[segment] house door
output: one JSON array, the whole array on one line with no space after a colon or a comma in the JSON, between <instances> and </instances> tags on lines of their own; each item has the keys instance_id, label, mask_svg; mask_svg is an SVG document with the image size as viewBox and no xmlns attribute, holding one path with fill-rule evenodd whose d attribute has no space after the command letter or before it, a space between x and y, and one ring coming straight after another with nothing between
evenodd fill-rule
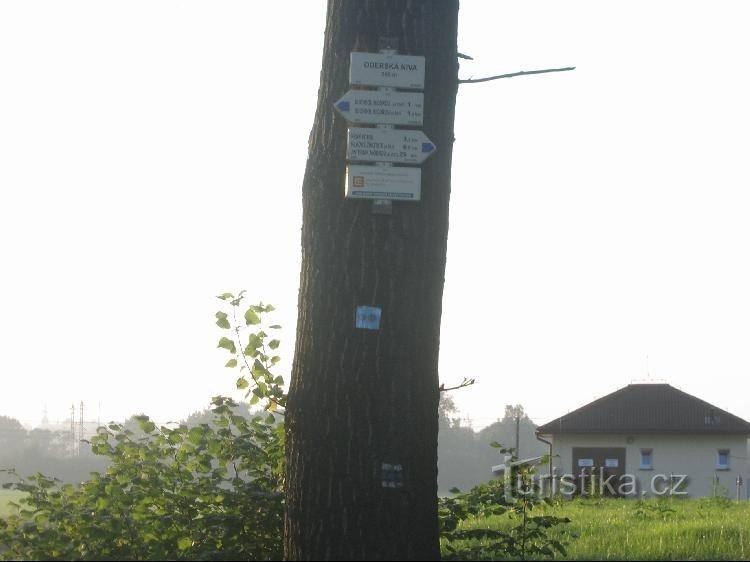
<instances>
[{"instance_id":1,"label":"house door","mask_svg":"<svg viewBox=\"0 0 750 562\"><path fill-rule=\"evenodd\" d=\"M620 489L621 480L625 473L625 448L615 447L572 447L572 473L575 477L576 483L576 495L590 495L619 496L618 490Z\"/></svg>"}]
</instances>

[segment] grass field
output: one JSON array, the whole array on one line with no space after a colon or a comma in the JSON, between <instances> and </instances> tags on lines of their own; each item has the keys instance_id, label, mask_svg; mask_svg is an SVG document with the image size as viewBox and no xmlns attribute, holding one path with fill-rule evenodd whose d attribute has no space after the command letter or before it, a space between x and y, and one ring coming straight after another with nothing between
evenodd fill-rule
<instances>
[{"instance_id":1,"label":"grass field","mask_svg":"<svg viewBox=\"0 0 750 562\"><path fill-rule=\"evenodd\" d=\"M651 500L641 501L618 499L591 499L561 502L553 506L535 509L533 514L547 514L570 518L573 522L563 527L578 538L565 538L565 535L551 530L550 535L560 536L569 543L565 559L576 560L750 560L750 501L737 503L727 500ZM503 516L467 521L466 528L488 527L498 529L510 527L516 523Z\"/></svg>"}]
</instances>

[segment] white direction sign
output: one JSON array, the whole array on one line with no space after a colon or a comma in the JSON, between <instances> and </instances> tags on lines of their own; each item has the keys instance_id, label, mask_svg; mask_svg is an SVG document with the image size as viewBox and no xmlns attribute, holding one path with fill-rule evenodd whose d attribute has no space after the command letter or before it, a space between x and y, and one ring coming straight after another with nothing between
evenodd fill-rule
<instances>
[{"instance_id":1,"label":"white direction sign","mask_svg":"<svg viewBox=\"0 0 750 562\"><path fill-rule=\"evenodd\" d=\"M425 56L418 56L356 52L352 52L350 59L350 84L355 85L378 86L424 90Z\"/></svg>"},{"instance_id":2,"label":"white direction sign","mask_svg":"<svg viewBox=\"0 0 750 562\"><path fill-rule=\"evenodd\" d=\"M421 197L421 169L412 167L377 166L372 165L349 165L347 171L346 198L403 200L412 201L419 201Z\"/></svg>"},{"instance_id":3,"label":"white direction sign","mask_svg":"<svg viewBox=\"0 0 750 562\"><path fill-rule=\"evenodd\" d=\"M387 162L414 164L420 164L435 151L436 147L421 130L404 130L373 128L348 128L347 158L354 161Z\"/></svg>"},{"instance_id":4,"label":"white direction sign","mask_svg":"<svg viewBox=\"0 0 750 562\"><path fill-rule=\"evenodd\" d=\"M333 105L349 122L364 124L387 124L421 126L423 121L424 94L418 93L388 91L350 90Z\"/></svg>"}]
</instances>

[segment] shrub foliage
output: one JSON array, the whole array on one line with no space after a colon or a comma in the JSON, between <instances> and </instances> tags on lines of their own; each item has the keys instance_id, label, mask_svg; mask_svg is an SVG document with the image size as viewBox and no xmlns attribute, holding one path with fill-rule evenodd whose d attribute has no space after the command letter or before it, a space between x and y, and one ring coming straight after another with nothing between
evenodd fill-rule
<instances>
[{"instance_id":1,"label":"shrub foliage","mask_svg":"<svg viewBox=\"0 0 750 562\"><path fill-rule=\"evenodd\" d=\"M102 473L92 473L89 479L75 486L41 474L19 479L5 486L27 493L15 506L17 512L0 521L0 560L162 560L281 559L283 508L283 414L274 412L283 404L282 379L271 374L270 369L279 360L265 351L279 346L260 328L261 315L273 309L262 304L249 307L242 316L244 323L230 324L227 313L217 313L217 324L233 336L218 341L233 356L227 366L240 366L248 372L237 381L237 387L246 389L262 413L248 417L236 414L236 403L225 396L212 399L212 421L192 427L184 425L158 427L146 416L136 416L139 432L115 423L100 428L90 442L93 453L107 457L112 464ZM228 305L235 320L243 298L226 293L218 297ZM252 332L245 338L242 327L249 327Z\"/></svg>"}]
</instances>

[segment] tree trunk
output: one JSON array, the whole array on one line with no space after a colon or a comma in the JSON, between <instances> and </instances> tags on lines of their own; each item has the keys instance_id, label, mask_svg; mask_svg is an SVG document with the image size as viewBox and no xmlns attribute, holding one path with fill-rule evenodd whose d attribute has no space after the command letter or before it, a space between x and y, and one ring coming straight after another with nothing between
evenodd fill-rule
<instances>
[{"instance_id":1,"label":"tree trunk","mask_svg":"<svg viewBox=\"0 0 750 562\"><path fill-rule=\"evenodd\" d=\"M303 187L302 265L296 346L286 414L287 453L285 547L286 559L439 560L437 508L438 352L447 240L453 129L458 67L456 46L458 2L454 0L329 0L319 96ZM379 37L397 37L399 54L425 55L424 132L439 148L422 166L422 201L393 203L392 215L372 214L373 201L344 199L347 122L334 111L333 104L350 89L348 77L350 51L378 52ZM361 305L380 307L383 312L379 331L355 328L355 308Z\"/></svg>"}]
</instances>

